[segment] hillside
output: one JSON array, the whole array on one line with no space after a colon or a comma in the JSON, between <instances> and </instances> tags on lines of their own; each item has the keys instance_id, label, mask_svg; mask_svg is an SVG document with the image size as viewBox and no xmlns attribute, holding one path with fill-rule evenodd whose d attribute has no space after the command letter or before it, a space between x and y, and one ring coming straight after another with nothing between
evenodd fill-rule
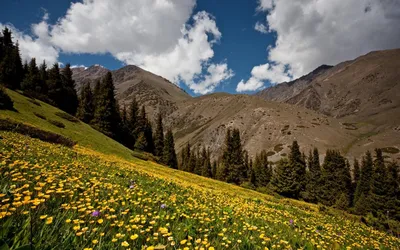
<instances>
[{"instance_id":1,"label":"hillside","mask_svg":"<svg viewBox=\"0 0 400 250\"><path fill-rule=\"evenodd\" d=\"M4 242L13 249L24 246L30 249L29 242L33 242L36 249L83 249L87 248L106 249L141 249L168 249L190 247L204 247L208 249L253 249L261 246L271 248L342 248L377 247L395 249L400 247L399 239L371 228L360 222L359 217L335 210L290 199L270 196L229 184L162 166L155 163L134 158L126 148L92 129L87 124L70 122L55 115L59 110L46 104L26 97L12 91L7 91L13 99L16 111L0 111L0 118L8 118L61 134L77 141L77 145L72 148L52 144L10 132L0 131L0 196L2 204L0 208L0 221L4 238L0 241L0 247L5 248ZM50 118L65 124L65 128L59 128L49 123ZM47 120L40 119L37 114L44 116ZM228 101L230 96L221 96ZM287 111L281 111L286 116Z\"/></svg>"},{"instance_id":2,"label":"hillside","mask_svg":"<svg viewBox=\"0 0 400 250\"><path fill-rule=\"evenodd\" d=\"M170 113L176 109L176 103L191 98L190 96L176 85L161 77L144 70L136 66L129 65L120 69L112 71L113 78L116 91L116 97L121 106L127 106L134 97L141 105L145 105L150 118L154 120L155 115L160 112L166 115ZM109 70L99 65L95 65L86 69L84 68L73 68L73 79L75 80L78 91L79 91L83 83L90 82L93 86L96 79L103 77Z\"/></svg>"},{"instance_id":3,"label":"hillside","mask_svg":"<svg viewBox=\"0 0 400 250\"><path fill-rule=\"evenodd\" d=\"M12 90L6 90L14 102L14 107L17 111L1 110L0 113L0 118L5 119L11 119L15 121L25 123L41 129L63 135L73 140L82 146L87 147L102 153L114 155L127 158L131 158L131 150L130 150L84 123L79 121L77 122L72 122L55 115L58 113L65 113L60 110L44 102L26 97ZM60 122L65 125L65 128L57 127L48 121L55 121Z\"/></svg>"},{"instance_id":4,"label":"hillside","mask_svg":"<svg viewBox=\"0 0 400 250\"><path fill-rule=\"evenodd\" d=\"M214 157L219 155L220 150L223 146L227 127L240 129L242 142L245 148L253 156L262 149L270 150L271 160L276 160L287 154L289 147L293 140L298 140L306 152L315 146L322 150L328 148L340 148L354 137L337 120L306 109L275 102L268 102L254 96L240 95L234 95L219 93L195 98L179 103L178 109L169 116L166 124L174 129L176 141L176 146L178 150L188 142L194 145L208 145Z\"/></svg>"}]
</instances>

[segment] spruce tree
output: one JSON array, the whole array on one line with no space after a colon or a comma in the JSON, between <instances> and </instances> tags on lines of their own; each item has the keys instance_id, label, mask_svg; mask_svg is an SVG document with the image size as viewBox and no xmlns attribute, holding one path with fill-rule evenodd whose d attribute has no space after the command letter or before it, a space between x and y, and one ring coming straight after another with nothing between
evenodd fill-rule
<instances>
[{"instance_id":1,"label":"spruce tree","mask_svg":"<svg viewBox=\"0 0 400 250\"><path fill-rule=\"evenodd\" d=\"M238 129L233 129L232 132L228 129L226 137L226 141L223 156L223 164L225 168L226 181L232 183L239 184L245 180L246 175L246 171L243 156L243 151L240 137L240 133Z\"/></svg>"},{"instance_id":2,"label":"spruce tree","mask_svg":"<svg viewBox=\"0 0 400 250\"><path fill-rule=\"evenodd\" d=\"M336 204L341 196L347 198L346 208L350 205L351 191L351 180L350 169L344 157L337 151L331 150L327 150L326 154L322 168L321 181L322 185L321 187L320 200L323 204L331 206ZM340 206L344 208L344 202L340 200Z\"/></svg>"},{"instance_id":3,"label":"spruce tree","mask_svg":"<svg viewBox=\"0 0 400 250\"><path fill-rule=\"evenodd\" d=\"M215 159L212 163L211 174L212 172L212 178L216 178L217 168L217 162Z\"/></svg>"},{"instance_id":4,"label":"spruce tree","mask_svg":"<svg viewBox=\"0 0 400 250\"><path fill-rule=\"evenodd\" d=\"M310 151L310 154L308 158L308 167L307 178L306 191L304 195L305 200L316 203L320 194L321 176L321 168L319 158L319 153L317 148L314 148L313 152Z\"/></svg>"},{"instance_id":5,"label":"spruce tree","mask_svg":"<svg viewBox=\"0 0 400 250\"><path fill-rule=\"evenodd\" d=\"M39 93L41 93L41 82L39 69L38 69L35 58L32 58L29 64L28 68L28 72L23 81L21 85L21 89L24 91L33 91Z\"/></svg>"},{"instance_id":6,"label":"spruce tree","mask_svg":"<svg viewBox=\"0 0 400 250\"><path fill-rule=\"evenodd\" d=\"M94 126L100 131L105 134L115 139L118 137L120 118L117 102L115 98L115 91L112 76L110 72L108 72L101 83L99 96L96 97L96 104L93 122Z\"/></svg>"},{"instance_id":7,"label":"spruce tree","mask_svg":"<svg viewBox=\"0 0 400 250\"><path fill-rule=\"evenodd\" d=\"M388 180L387 178L388 188L387 195L388 199L387 203L385 207L389 213L389 217L398 220L400 220L400 191L399 170L399 166L394 162L390 162L392 163L389 163L387 168L388 174Z\"/></svg>"},{"instance_id":8,"label":"spruce tree","mask_svg":"<svg viewBox=\"0 0 400 250\"><path fill-rule=\"evenodd\" d=\"M62 78L63 90L64 94L62 102L60 108L72 115L75 115L78 105L78 99L75 87L75 82L72 78L73 73L68 62L65 67L62 71Z\"/></svg>"},{"instance_id":9,"label":"spruce tree","mask_svg":"<svg viewBox=\"0 0 400 250\"><path fill-rule=\"evenodd\" d=\"M300 152L300 148L297 142L298 141L294 141L291 147L291 151L289 155L289 163L291 168L293 172L293 179L292 177L293 183L292 183L294 190L293 196L294 198L298 198L300 197L300 193L304 190L306 178L306 165L303 156Z\"/></svg>"},{"instance_id":10,"label":"spruce tree","mask_svg":"<svg viewBox=\"0 0 400 250\"><path fill-rule=\"evenodd\" d=\"M137 103L135 98L133 98L129 106L128 111L128 128L130 136L131 143L129 143L130 147L133 148L136 140L140 131L139 132L138 122L139 124L139 119L138 115L139 109L138 103Z\"/></svg>"},{"instance_id":11,"label":"spruce tree","mask_svg":"<svg viewBox=\"0 0 400 250\"><path fill-rule=\"evenodd\" d=\"M185 171L189 171L189 164L191 153L189 141L186 146L181 150L181 157L180 164L178 168L181 170Z\"/></svg>"},{"instance_id":12,"label":"spruce tree","mask_svg":"<svg viewBox=\"0 0 400 250\"><path fill-rule=\"evenodd\" d=\"M373 173L371 183L371 208L375 216L377 216L377 214L381 208L385 207L388 203L391 197L388 197L389 191L389 184L388 182L389 178L382 153L382 149L375 149L376 157L373 166Z\"/></svg>"},{"instance_id":13,"label":"spruce tree","mask_svg":"<svg viewBox=\"0 0 400 250\"><path fill-rule=\"evenodd\" d=\"M253 173L250 173L255 175L251 178L255 178L254 183L256 187L264 187L268 185L271 179L272 173L271 168L269 167L267 154L265 150L263 150L260 152L261 153L256 155L255 160L253 164Z\"/></svg>"},{"instance_id":14,"label":"spruce tree","mask_svg":"<svg viewBox=\"0 0 400 250\"><path fill-rule=\"evenodd\" d=\"M210 160L210 155L209 150L205 148L205 145L202 150L201 155L203 165L202 168L201 175L205 177L212 177L212 168Z\"/></svg>"},{"instance_id":15,"label":"spruce tree","mask_svg":"<svg viewBox=\"0 0 400 250\"><path fill-rule=\"evenodd\" d=\"M88 82L83 85L83 86L80 93L79 104L77 112L77 118L84 122L88 124L91 122L94 117L94 99L92 91L89 82Z\"/></svg>"},{"instance_id":16,"label":"spruce tree","mask_svg":"<svg viewBox=\"0 0 400 250\"><path fill-rule=\"evenodd\" d=\"M162 117L161 113L159 113L157 119L157 124L154 137L154 141L155 149L154 151L155 155L160 157L163 155L164 147L164 137L163 124Z\"/></svg>"},{"instance_id":17,"label":"spruce tree","mask_svg":"<svg viewBox=\"0 0 400 250\"><path fill-rule=\"evenodd\" d=\"M360 178L360 168L358 160L355 157L353 165L353 181L356 185L357 184Z\"/></svg>"},{"instance_id":18,"label":"spruce tree","mask_svg":"<svg viewBox=\"0 0 400 250\"><path fill-rule=\"evenodd\" d=\"M358 182L354 196L354 200L355 212L359 214L364 214L368 211L370 211L370 198L371 184L373 173L373 162L371 154L368 150L365 156L364 156L362 160L360 180Z\"/></svg>"},{"instance_id":19,"label":"spruce tree","mask_svg":"<svg viewBox=\"0 0 400 250\"><path fill-rule=\"evenodd\" d=\"M65 94L63 86L62 80L58 63L54 63L52 68L49 70L48 75L47 85L48 87L48 96L54 103L57 107L61 108L64 101L64 94Z\"/></svg>"},{"instance_id":20,"label":"spruce tree","mask_svg":"<svg viewBox=\"0 0 400 250\"><path fill-rule=\"evenodd\" d=\"M39 68L40 82L39 86L41 86L37 90L39 93L45 96L47 96L48 92L47 80L48 80L47 66L45 61L43 61Z\"/></svg>"},{"instance_id":21,"label":"spruce tree","mask_svg":"<svg viewBox=\"0 0 400 250\"><path fill-rule=\"evenodd\" d=\"M297 180L289 160L285 158L283 158L277 162L277 165L274 170L274 174L271 183L274 190L278 193L284 196L288 197L297 198L296 196L299 189Z\"/></svg>"},{"instance_id":22,"label":"spruce tree","mask_svg":"<svg viewBox=\"0 0 400 250\"><path fill-rule=\"evenodd\" d=\"M165 139L164 145L163 160L164 164L172 168L177 169L177 160L173 135L171 130L169 129L166 134Z\"/></svg>"}]
</instances>

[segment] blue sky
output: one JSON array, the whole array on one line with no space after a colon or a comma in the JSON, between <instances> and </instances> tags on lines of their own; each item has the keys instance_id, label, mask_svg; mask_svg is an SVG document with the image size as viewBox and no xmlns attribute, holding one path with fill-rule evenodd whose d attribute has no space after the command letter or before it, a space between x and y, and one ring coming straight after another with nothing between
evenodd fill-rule
<instances>
[{"instance_id":1,"label":"blue sky","mask_svg":"<svg viewBox=\"0 0 400 250\"><path fill-rule=\"evenodd\" d=\"M396 48L400 46L398 39L400 34L397 28L400 22L399 5L396 1L377 3L366 0L336 1L321 0L317 1L257 0L133 0L108 1L104 0L80 1L59 0L55 1L46 0L3 0L0 9L0 26L10 25L21 45L21 52L24 58L34 57L51 61L69 62L73 65L86 65L100 64L109 69L117 69L126 64L135 64L155 73L163 76L176 83L193 95L197 95L220 91L235 93L239 92L252 93L266 87L296 78L307 73L322 64L334 64L357 57L372 50ZM334 10L341 10L340 18ZM205 35L209 38L204 40Z\"/></svg>"}]
</instances>

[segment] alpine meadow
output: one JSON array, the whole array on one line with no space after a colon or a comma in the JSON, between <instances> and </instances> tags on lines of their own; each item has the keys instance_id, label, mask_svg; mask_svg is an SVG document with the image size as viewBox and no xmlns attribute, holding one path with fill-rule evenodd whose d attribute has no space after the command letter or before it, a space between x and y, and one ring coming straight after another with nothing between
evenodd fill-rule
<instances>
[{"instance_id":1,"label":"alpine meadow","mask_svg":"<svg viewBox=\"0 0 400 250\"><path fill-rule=\"evenodd\" d=\"M0 14L0 250L35 250L165 249L188 250L245 249L400 249L400 49L399 16L400 4L394 1L341 0L333 2L326 0L296 2L281 0L228 1L164 0L88 0L52 3L40 0L36 2L4 0Z\"/></svg>"}]
</instances>

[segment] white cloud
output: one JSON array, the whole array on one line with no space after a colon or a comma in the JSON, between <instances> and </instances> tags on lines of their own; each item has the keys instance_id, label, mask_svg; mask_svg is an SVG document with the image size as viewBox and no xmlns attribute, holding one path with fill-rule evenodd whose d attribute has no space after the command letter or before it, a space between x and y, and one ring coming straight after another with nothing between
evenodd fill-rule
<instances>
[{"instance_id":1,"label":"white cloud","mask_svg":"<svg viewBox=\"0 0 400 250\"><path fill-rule=\"evenodd\" d=\"M25 58L34 57L41 58L47 55L46 60L52 62L57 59L59 51L65 53L91 53L96 54L109 53L119 60L127 64L134 64L160 75L176 83L183 82L187 85L196 93L208 93L212 91L223 81L232 77L233 73L228 67L226 63L215 64L210 62L214 55L213 45L219 41L221 36L214 18L205 11L192 15L196 0L87 0L82 2L72 3L65 16L59 18L56 24L52 25L48 24L48 14L46 10L41 23L31 25L33 37L18 33L19 37L23 37L24 42L21 46L21 51ZM193 24L188 25L191 15L193 20Z\"/></svg>"},{"instance_id":2,"label":"white cloud","mask_svg":"<svg viewBox=\"0 0 400 250\"><path fill-rule=\"evenodd\" d=\"M254 29L262 33L268 33L268 31L267 27L263 24L259 22L258 21L255 25Z\"/></svg>"},{"instance_id":3,"label":"white cloud","mask_svg":"<svg viewBox=\"0 0 400 250\"><path fill-rule=\"evenodd\" d=\"M290 70L290 74L295 78L305 74L323 64L329 64L334 65L343 61L352 59L374 50L390 49L400 47L400 2L395 0L382 0L378 1L366 0L339 0L335 1L327 0L304 0L300 1L282 0L260 0L258 11L266 11L266 24L270 32L276 32L277 40L275 45L269 48L268 61L276 65L286 65ZM282 76L289 76L288 72L282 71ZM269 78L265 80L275 80Z\"/></svg>"},{"instance_id":4,"label":"white cloud","mask_svg":"<svg viewBox=\"0 0 400 250\"><path fill-rule=\"evenodd\" d=\"M283 82L290 81L292 77L288 76L292 73L285 69L285 65L281 64L274 65L268 64L265 64L253 67L250 79L246 82L242 79L237 86L236 91L239 92L249 91L253 91L261 89L264 85L264 81L269 80L271 84L275 84Z\"/></svg>"},{"instance_id":5,"label":"white cloud","mask_svg":"<svg viewBox=\"0 0 400 250\"><path fill-rule=\"evenodd\" d=\"M76 68L84 68L86 70L88 67L84 65L71 65L70 69L71 67L71 69Z\"/></svg>"},{"instance_id":6,"label":"white cloud","mask_svg":"<svg viewBox=\"0 0 400 250\"><path fill-rule=\"evenodd\" d=\"M38 35L41 35L47 27L47 26L43 24L45 22L40 22L42 23L32 25L32 33L36 36L27 35L21 32L12 25L10 24L4 24L0 23L0 29L3 30L7 26L12 32L13 40L18 41L22 60L27 61L34 57L38 63L41 63L44 59L48 65L50 65L56 62L58 58L59 54L58 50L53 46L48 43L44 36L39 37Z\"/></svg>"},{"instance_id":7,"label":"white cloud","mask_svg":"<svg viewBox=\"0 0 400 250\"><path fill-rule=\"evenodd\" d=\"M125 52L117 53L116 57L125 63L138 65L149 71L159 74L174 82L182 81L191 89L196 93L204 94L211 92L223 81L232 77L233 73L228 67L226 63L220 64L209 64L209 60L214 56L213 45L220 40L221 34L217 28L215 20L207 13L203 11L193 16L194 21L193 25L185 25L181 31L181 36L178 40L175 46L170 49L160 53L141 53ZM208 74L203 81L195 81L200 76L207 65L209 65L207 70Z\"/></svg>"}]
</instances>

